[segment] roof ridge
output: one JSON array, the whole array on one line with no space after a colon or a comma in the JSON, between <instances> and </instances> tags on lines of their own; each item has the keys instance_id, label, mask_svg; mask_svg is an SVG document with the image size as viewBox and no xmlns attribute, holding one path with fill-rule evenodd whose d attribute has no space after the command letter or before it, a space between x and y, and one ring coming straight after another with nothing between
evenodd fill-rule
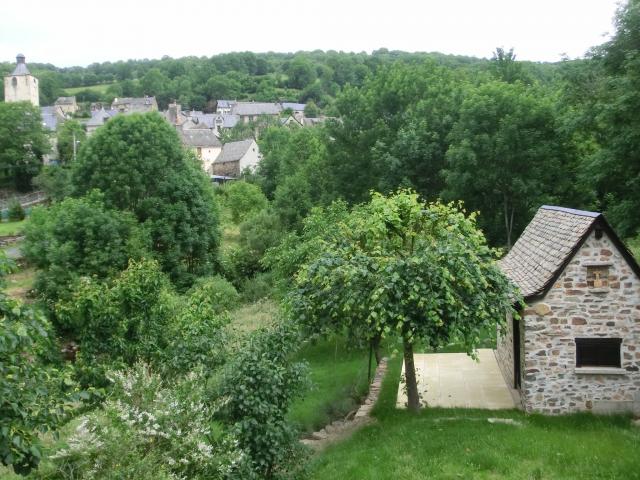
<instances>
[{"instance_id":1,"label":"roof ridge","mask_svg":"<svg viewBox=\"0 0 640 480\"><path fill-rule=\"evenodd\" d=\"M549 205L544 205L540 207L540 209L556 211L582 216L597 218L603 214L599 212L594 212L583 210L573 209L564 207Z\"/></svg>"}]
</instances>

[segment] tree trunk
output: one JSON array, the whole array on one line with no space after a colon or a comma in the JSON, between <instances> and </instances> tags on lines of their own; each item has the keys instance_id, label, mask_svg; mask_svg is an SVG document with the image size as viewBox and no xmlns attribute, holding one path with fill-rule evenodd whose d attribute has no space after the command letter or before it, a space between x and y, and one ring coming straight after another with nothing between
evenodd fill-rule
<instances>
[{"instance_id":1,"label":"tree trunk","mask_svg":"<svg viewBox=\"0 0 640 480\"><path fill-rule=\"evenodd\" d=\"M507 246L507 250L511 250L511 236L513 220L513 209L511 215L511 222L509 222L508 203L507 195L503 193L503 202L504 218L506 233Z\"/></svg>"},{"instance_id":2,"label":"tree trunk","mask_svg":"<svg viewBox=\"0 0 640 480\"><path fill-rule=\"evenodd\" d=\"M405 367L405 378L408 403L408 409L417 413L420 409L420 401L418 393L417 382L414 362L413 345L405 338L403 338L404 361Z\"/></svg>"},{"instance_id":3,"label":"tree trunk","mask_svg":"<svg viewBox=\"0 0 640 480\"><path fill-rule=\"evenodd\" d=\"M382 359L381 346L381 334L376 334L371 340L371 346L372 346L376 361L376 365L379 365Z\"/></svg>"}]
</instances>

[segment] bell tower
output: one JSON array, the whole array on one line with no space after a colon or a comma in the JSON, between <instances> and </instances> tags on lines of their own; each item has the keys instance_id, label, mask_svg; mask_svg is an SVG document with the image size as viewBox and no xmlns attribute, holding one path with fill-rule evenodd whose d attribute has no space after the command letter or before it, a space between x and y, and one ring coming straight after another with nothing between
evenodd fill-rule
<instances>
[{"instance_id":1,"label":"bell tower","mask_svg":"<svg viewBox=\"0 0 640 480\"><path fill-rule=\"evenodd\" d=\"M39 106L39 90L38 79L31 75L25 63L25 56L19 53L16 58L17 62L15 69L11 74L4 77L4 90L5 102L13 102L26 101L31 102L34 106Z\"/></svg>"}]
</instances>

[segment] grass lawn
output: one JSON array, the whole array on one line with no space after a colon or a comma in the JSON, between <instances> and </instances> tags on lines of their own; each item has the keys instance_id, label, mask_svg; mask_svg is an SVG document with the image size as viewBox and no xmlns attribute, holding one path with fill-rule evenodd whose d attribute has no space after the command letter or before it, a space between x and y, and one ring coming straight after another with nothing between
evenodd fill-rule
<instances>
[{"instance_id":1,"label":"grass lawn","mask_svg":"<svg viewBox=\"0 0 640 480\"><path fill-rule=\"evenodd\" d=\"M16 221L0 222L0 236L13 236L21 234L23 229L25 225L25 219L20 221Z\"/></svg>"},{"instance_id":2,"label":"grass lawn","mask_svg":"<svg viewBox=\"0 0 640 480\"><path fill-rule=\"evenodd\" d=\"M368 351L349 349L343 337L321 340L314 344L310 344L303 349L299 356L308 362L310 367L310 375L313 386L306 396L294 404L289 414L289 418L304 432L311 432L324 426L335 419L344 417L348 413L356 408L360 400L366 393L368 389L367 379L368 359Z\"/></svg>"},{"instance_id":3,"label":"grass lawn","mask_svg":"<svg viewBox=\"0 0 640 480\"><path fill-rule=\"evenodd\" d=\"M79 92L88 90L89 91L93 91L99 94L104 94L112 83L110 84L103 84L88 86L75 87L65 88L64 90L67 96L71 96L75 95Z\"/></svg>"},{"instance_id":4,"label":"grass lawn","mask_svg":"<svg viewBox=\"0 0 640 480\"><path fill-rule=\"evenodd\" d=\"M250 332L261 326L269 325L277 316L279 309L278 305L272 300L265 299L254 303L244 305L229 313L231 324L241 332Z\"/></svg>"},{"instance_id":5,"label":"grass lawn","mask_svg":"<svg viewBox=\"0 0 640 480\"><path fill-rule=\"evenodd\" d=\"M416 415L394 408L402 359L398 356L390 362L379 400L373 412L379 421L375 424L361 429L350 438L328 448L312 461L310 479L338 478L342 480L395 479L518 479L640 479L640 428L631 426L629 417L598 417L586 414L557 417L526 415L516 410L492 411L453 409L427 409ZM491 424L486 420L491 417L512 418L522 425Z\"/></svg>"},{"instance_id":6,"label":"grass lawn","mask_svg":"<svg viewBox=\"0 0 640 480\"><path fill-rule=\"evenodd\" d=\"M10 274L5 277L5 292L11 297L19 299L23 301L29 301L26 297L27 292L32 289L35 281L36 271L35 267L30 267L26 268L22 268L17 272Z\"/></svg>"}]
</instances>

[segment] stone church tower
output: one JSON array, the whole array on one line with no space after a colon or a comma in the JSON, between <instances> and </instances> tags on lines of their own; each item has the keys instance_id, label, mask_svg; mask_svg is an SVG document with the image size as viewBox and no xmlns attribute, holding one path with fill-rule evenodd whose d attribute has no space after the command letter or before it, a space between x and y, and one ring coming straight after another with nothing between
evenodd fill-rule
<instances>
[{"instance_id":1,"label":"stone church tower","mask_svg":"<svg viewBox=\"0 0 640 480\"><path fill-rule=\"evenodd\" d=\"M24 55L18 54L16 58L17 64L14 70L11 74L4 77L4 88L5 102L13 102L26 101L31 102L34 106L39 106L39 90L38 79L31 75L26 65Z\"/></svg>"}]
</instances>

